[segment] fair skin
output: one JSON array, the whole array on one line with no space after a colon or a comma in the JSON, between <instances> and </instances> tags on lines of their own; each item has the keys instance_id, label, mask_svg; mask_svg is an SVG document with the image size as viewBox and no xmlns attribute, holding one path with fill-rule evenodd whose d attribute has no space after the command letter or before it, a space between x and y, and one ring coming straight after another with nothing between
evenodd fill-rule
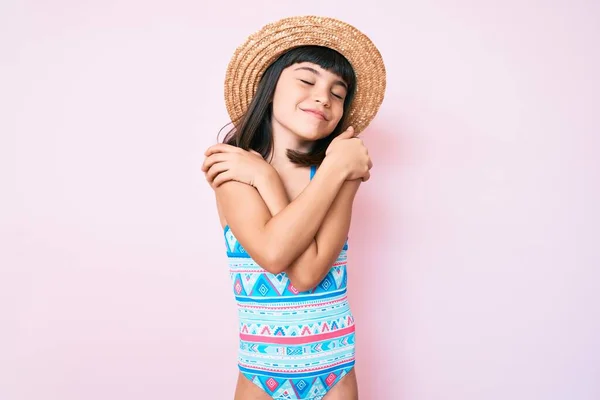
<instances>
[{"instance_id":1,"label":"fair skin","mask_svg":"<svg viewBox=\"0 0 600 400\"><path fill-rule=\"evenodd\" d=\"M274 143L271 162L267 163L259 154L219 143L208 149L203 167L207 180L215 190L222 226L228 225L250 256L267 271L275 274L285 271L294 286L299 290L309 290L321 281L327 273L344 245L349 229L353 201L361 182L369 179L372 164L366 148L350 128L332 142L313 180L309 182L307 168L290 162L286 154L287 149L306 151L315 140L328 136L337 125L343 115L343 100L346 94L345 84L338 76L311 63L293 64L283 71L277 85L273 99L273 113L272 120ZM355 372L351 371L325 395L325 400L358 399ZM240 374L235 400L266 399L271 398Z\"/></svg>"}]
</instances>

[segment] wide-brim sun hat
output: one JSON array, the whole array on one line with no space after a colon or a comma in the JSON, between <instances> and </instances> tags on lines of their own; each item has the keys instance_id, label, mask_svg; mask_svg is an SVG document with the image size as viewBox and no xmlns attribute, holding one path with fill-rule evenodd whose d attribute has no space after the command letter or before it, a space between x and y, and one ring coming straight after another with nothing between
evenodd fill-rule
<instances>
[{"instance_id":1,"label":"wide-brim sun hat","mask_svg":"<svg viewBox=\"0 0 600 400\"><path fill-rule=\"evenodd\" d=\"M350 24L334 18L315 16L295 16L281 19L266 25L251 35L235 50L226 70L224 90L226 108L233 124L237 126L245 114L257 89L260 80L266 69L278 58L287 51L297 47L311 45L327 47L337 51L349 61L356 75L355 97L349 108L345 125L342 129L352 126L356 133L363 131L375 117L383 101L386 87L386 70L381 54L369 37Z\"/></svg>"}]
</instances>

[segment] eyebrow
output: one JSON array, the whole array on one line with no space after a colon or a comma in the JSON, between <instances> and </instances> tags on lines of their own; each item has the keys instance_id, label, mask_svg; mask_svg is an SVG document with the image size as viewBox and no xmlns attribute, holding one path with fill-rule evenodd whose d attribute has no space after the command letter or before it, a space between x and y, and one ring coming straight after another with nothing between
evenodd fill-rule
<instances>
[{"instance_id":1,"label":"eyebrow","mask_svg":"<svg viewBox=\"0 0 600 400\"><path fill-rule=\"evenodd\" d=\"M305 66L301 67L299 67L295 69L295 71L302 70L306 70L310 71L319 76L321 76L321 73L317 70L313 68ZM347 85L344 81L340 80L337 80L333 83L335 84L343 86L346 90L348 90L348 86Z\"/></svg>"}]
</instances>

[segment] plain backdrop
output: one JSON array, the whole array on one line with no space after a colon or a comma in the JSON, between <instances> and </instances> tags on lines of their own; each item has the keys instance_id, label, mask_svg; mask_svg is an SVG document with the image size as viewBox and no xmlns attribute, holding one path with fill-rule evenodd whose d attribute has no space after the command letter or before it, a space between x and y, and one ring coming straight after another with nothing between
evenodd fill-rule
<instances>
[{"instance_id":1,"label":"plain backdrop","mask_svg":"<svg viewBox=\"0 0 600 400\"><path fill-rule=\"evenodd\" d=\"M350 235L349 295L357 324L357 370L362 400L595 400L600 398L600 258L599 254L600 150L600 3L593 1L351 1L150 1L2 0L0 14L0 400L231 399L236 378L237 316L213 194L200 169L205 148L216 142L219 129L228 123L223 96L223 78L230 56L245 37L268 22L290 15L316 14L341 18L367 33L381 50L388 72L388 88L379 115L363 135L374 161L371 180L359 189Z\"/></svg>"}]
</instances>

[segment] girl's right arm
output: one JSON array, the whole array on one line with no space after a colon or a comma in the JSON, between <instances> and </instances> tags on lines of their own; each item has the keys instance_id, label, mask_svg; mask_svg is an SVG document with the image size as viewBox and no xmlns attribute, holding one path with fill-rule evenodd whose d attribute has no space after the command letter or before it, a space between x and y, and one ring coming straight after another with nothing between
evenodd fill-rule
<instances>
[{"instance_id":1,"label":"girl's right arm","mask_svg":"<svg viewBox=\"0 0 600 400\"><path fill-rule=\"evenodd\" d=\"M294 201L273 217L261 196L255 188L244 183L229 181L215 188L218 203L233 233L251 257L266 270L275 274L282 272L298 258L312 242L339 191L351 172L359 169L349 163L359 163L365 161L355 157L346 156L342 162L331 156L326 157L311 183Z\"/></svg>"},{"instance_id":2,"label":"girl's right arm","mask_svg":"<svg viewBox=\"0 0 600 400\"><path fill-rule=\"evenodd\" d=\"M287 275L294 287L299 291L305 291L313 289L324 277L328 273L341 251L347 239L350 226L353 202L361 181L361 179L345 181L327 213L315 237L302 253L286 270ZM271 214L275 215L283 209L290 203L285 193L279 193L274 189L280 181L279 176L274 176L270 185L263 184L257 187ZM321 172L319 168L317 175Z\"/></svg>"}]
</instances>

